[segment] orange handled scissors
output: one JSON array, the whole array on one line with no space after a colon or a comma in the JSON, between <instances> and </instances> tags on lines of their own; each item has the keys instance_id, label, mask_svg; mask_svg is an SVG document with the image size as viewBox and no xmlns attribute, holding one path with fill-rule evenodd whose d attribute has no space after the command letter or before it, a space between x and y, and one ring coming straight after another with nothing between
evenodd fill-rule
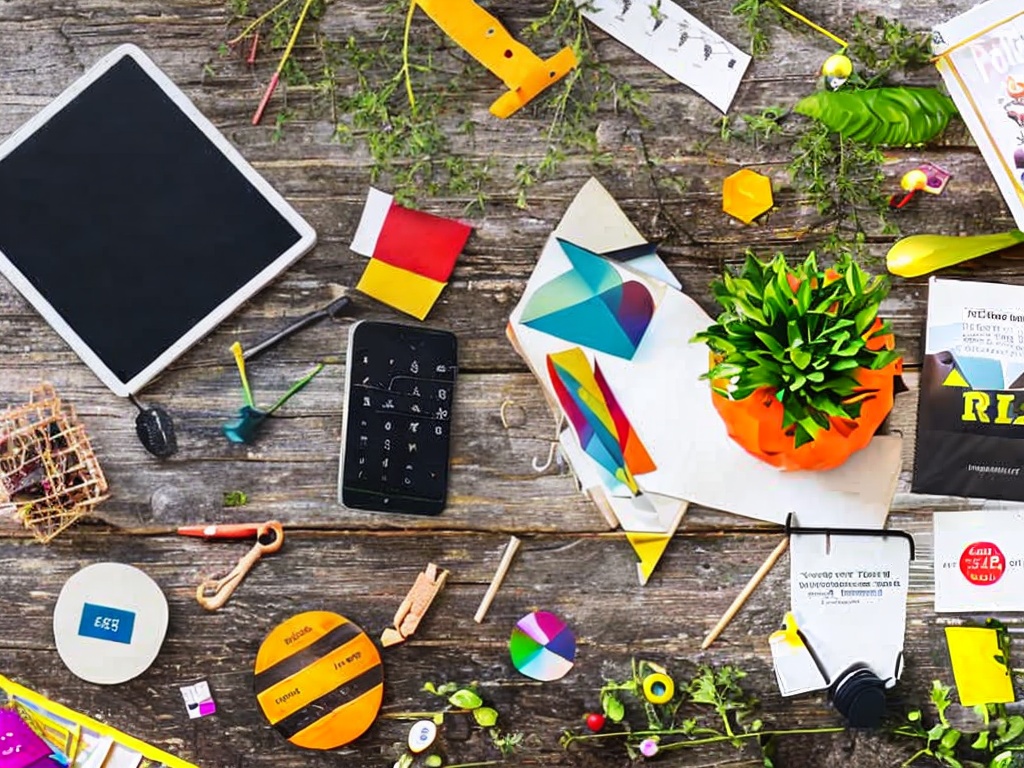
<instances>
[{"instance_id":1,"label":"orange handled scissors","mask_svg":"<svg viewBox=\"0 0 1024 768\"><path fill-rule=\"evenodd\" d=\"M203 538L207 540L256 538L256 542L250 550L227 575L219 579L207 579L198 586L196 594L197 600L202 607L211 611L216 610L224 605L252 567L263 555L277 552L283 546L284 534L282 523L275 521L255 524L202 525L181 527L177 532L181 535Z\"/></svg>"}]
</instances>

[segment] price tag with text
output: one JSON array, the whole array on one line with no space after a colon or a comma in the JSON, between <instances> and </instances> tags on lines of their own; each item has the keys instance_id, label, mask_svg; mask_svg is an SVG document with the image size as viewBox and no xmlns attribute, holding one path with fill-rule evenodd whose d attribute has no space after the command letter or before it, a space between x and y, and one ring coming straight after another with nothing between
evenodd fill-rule
<instances>
[{"instance_id":1,"label":"price tag with text","mask_svg":"<svg viewBox=\"0 0 1024 768\"><path fill-rule=\"evenodd\" d=\"M934 513L935 571L935 611L942 612L1024 611L1024 513L1013 511L984 511Z\"/></svg>"}]
</instances>

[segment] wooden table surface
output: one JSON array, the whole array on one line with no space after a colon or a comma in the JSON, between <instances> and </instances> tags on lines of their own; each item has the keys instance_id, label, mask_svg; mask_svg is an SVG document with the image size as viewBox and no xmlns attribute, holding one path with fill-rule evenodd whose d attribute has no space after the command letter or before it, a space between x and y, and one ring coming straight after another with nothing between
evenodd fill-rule
<instances>
[{"instance_id":1,"label":"wooden table surface","mask_svg":"<svg viewBox=\"0 0 1024 768\"><path fill-rule=\"evenodd\" d=\"M293 749L264 723L251 692L251 671L257 646L274 625L301 610L339 611L378 637L421 568L430 560L452 571L446 588L410 643L386 651L385 712L422 709L430 703L418 689L427 680L479 681L506 729L529 734L513 765L624 765L620 746L562 751L557 736L595 706L602 679L627 676L631 656L651 658L685 671L700 662L738 664L761 699L764 721L783 728L839 725L821 695L781 700L772 677L767 640L788 605L788 557L782 560L717 643L700 653L699 641L780 538L777 528L693 506L648 586L637 585L632 550L580 493L564 465L537 474L530 463L546 456L554 425L538 386L504 338L504 325L547 236L582 183L593 173L609 188L644 235L663 240L662 254L689 293L713 313L708 284L751 245L802 254L814 244L798 234L812 212L786 179L786 157L716 141L718 112L710 105L595 30L596 48L607 65L649 95L649 125L637 128L615 114L602 115L597 137L613 154L613 163L594 169L585 152L569 157L555 179L532 188L526 209L517 209L511 181L517 158L542 154L541 118L529 110L501 123L486 112L500 85L482 69L461 104L478 124L474 140L459 141L459 152L493 167L486 210L470 216L475 232L427 325L456 332L460 348L449 506L440 517L420 519L347 511L335 502L348 319L323 323L266 355L250 369L257 391L278 392L321 356L333 362L250 446L230 445L219 427L240 405L237 375L227 350L234 339L248 345L356 283L365 261L347 249L370 182L365 151L332 142L329 121L304 112L301 89L290 95L296 116L275 143L271 119L254 128L249 118L274 66L269 59L253 70L215 51L233 27L227 3L216 0L8 0L0 4L0 137L7 136L117 43L139 44L318 231L319 245L147 387L144 399L174 412L181 451L166 462L149 457L134 439L134 407L111 394L8 283L0 279L0 403L19 403L37 382L50 380L86 423L112 489L96 516L42 547L5 519L0 530L0 672L203 766L391 766L409 725L386 718L342 752L322 755ZM170 600L171 626L161 654L147 673L125 685L103 688L80 682L58 660L50 627L54 602L65 579L87 564L110 560L138 565L158 582ZM899 395L892 422L905 435L905 469L889 523L916 536L906 642L907 670L899 689L908 703L923 702L933 676L951 682L940 620L932 610L931 510L977 507L981 503L909 495L916 394ZM985 164L956 119L944 138L926 150L890 151L884 169L895 191L900 174L921 158L937 161L955 176L946 195L910 207L899 217L903 233L980 234L1014 226ZM240 546L181 539L171 532L180 524L273 519L288 526L284 551L259 563L224 610L207 615L192 597L198 580L235 562ZM771 54L756 59L740 86L734 112L791 103L815 87L816 68L833 48L811 31L779 31ZM514 621L534 608L556 611L577 631L580 653L575 671L558 683L536 684L512 670L505 644ZM896 765L915 749L905 740L848 734L789 738L782 746L778 766ZM850 0L802 4L824 27L848 31L853 11L890 13L921 29L969 8L970 0L919 0L914 4ZM745 165L774 177L777 210L766 224L749 228L721 213L721 179ZM909 368L920 362L926 280L897 280L883 313L892 318ZM384 3L334 0L319 27L323 35L361 39L380 19ZM525 543L484 624L471 618L512 533ZM663 765L758 765L757 755L728 747L666 756ZM215 717L189 721L176 687L208 678L220 709ZM691 5L705 21L743 47L748 41L726 0ZM1006 257L981 260L955 271L1022 283L1020 263ZM490 2L513 31L543 12L545 2ZM496 751L479 734L449 750L452 763L494 760ZM459 217L467 198L424 198L425 209ZM381 304L357 296L358 317L403 320ZM645 154L686 185L682 192L654 182ZM247 507L222 508L222 495L236 489L249 494ZM869 248L881 256L894 238L874 233ZM912 81L933 84L938 74L926 67ZM499 407L514 401L503 427Z\"/></svg>"}]
</instances>

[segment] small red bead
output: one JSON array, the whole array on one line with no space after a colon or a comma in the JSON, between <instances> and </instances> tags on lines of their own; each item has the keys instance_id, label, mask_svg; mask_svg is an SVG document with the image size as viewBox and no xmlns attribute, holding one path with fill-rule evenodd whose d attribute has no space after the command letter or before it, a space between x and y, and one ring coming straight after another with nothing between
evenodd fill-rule
<instances>
[{"instance_id":1,"label":"small red bead","mask_svg":"<svg viewBox=\"0 0 1024 768\"><path fill-rule=\"evenodd\" d=\"M606 719L604 715L599 713L592 713L587 715L586 720L586 726L590 731L595 733L600 731L604 727Z\"/></svg>"}]
</instances>

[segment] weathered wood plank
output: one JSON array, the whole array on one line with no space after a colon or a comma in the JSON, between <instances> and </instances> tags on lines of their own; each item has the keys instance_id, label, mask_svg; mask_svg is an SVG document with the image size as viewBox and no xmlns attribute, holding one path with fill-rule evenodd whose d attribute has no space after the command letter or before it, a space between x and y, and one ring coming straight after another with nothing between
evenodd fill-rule
<instances>
[{"instance_id":1,"label":"weathered wood plank","mask_svg":"<svg viewBox=\"0 0 1024 768\"><path fill-rule=\"evenodd\" d=\"M814 246L813 213L786 179L787 151L719 142L715 109L594 29L600 59L650 98L647 127L608 112L597 129L599 147L613 154L611 166L595 166L587 153L573 153L556 176L532 189L525 211L514 207L514 163L541 155L549 118L541 105L501 122L486 113L501 85L480 67L447 117L453 127L466 113L479 123L474 138L453 137L454 147L472 162L493 162L487 210L465 214L476 230L429 324L454 330L461 340L450 507L438 518L420 519L346 511L335 503L347 319L313 328L251 366L258 400L281 391L316 359L332 358L326 370L249 449L230 446L219 427L241 403L228 345L237 338L248 345L324 303L357 280L364 261L347 249L370 181L366 149L331 142L333 128L304 88L280 89L271 109L295 108L282 141L274 142L271 120L253 128L249 118L274 65L269 58L254 69L215 51L232 29L228 5L220 0L10 0L0 4L0 140L15 130L105 52L124 41L138 43L319 231L319 246L181 359L144 394L176 415L182 452L165 463L151 458L135 443L132 406L109 394L7 282L0 280L0 404L19 402L37 381L48 378L83 415L111 482L112 496L90 520L43 548L6 520L0 523L0 577L9 605L0 615L0 671L204 766L390 766L407 727L387 718L340 756L292 750L263 722L253 703L249 671L259 641L274 624L303 609L326 608L348 615L374 634L386 625L421 566L431 559L453 570L452 580L412 641L386 653L388 713L429 705L417 689L427 679L479 680L503 716L502 727L532 734L523 754L507 764L605 766L628 763L615 745L562 752L557 735L595 705L603 677L625 676L630 655L644 655L684 668L703 661L739 664L764 703L765 721L785 727L837 725L821 696L781 700L772 679L766 640L788 604L788 560L783 560L716 644L701 654L698 642L779 539L772 527L709 510L692 508L649 585L636 585L633 554L621 534L611 534L563 467L537 475L529 464L547 453L553 423L537 384L504 338L504 325L551 229L586 178L596 173L647 237L662 241L662 253L694 299L713 313L709 283L723 266L738 263L746 246L800 252ZM173 618L168 642L152 671L124 686L99 689L76 680L58 662L49 626L53 604L64 580L83 565L104 559L135 563L153 575L168 594ZM891 425L905 435L904 472L890 524L915 534L920 558L912 565L903 695L918 703L933 677L950 680L941 631L947 620L932 613L930 510L1002 505L980 502L909 495L915 404L914 392L899 396ZM954 180L943 197L918 201L899 217L903 233L980 234L1013 226L981 156L956 120L942 140L925 150L892 151L884 169L894 188L905 169L927 158L952 170ZM178 523L273 518L290 526L284 551L259 564L224 611L208 616L193 601L195 583L234 564L243 546L185 540L167 534ZM832 46L813 32L779 30L772 55L755 60L739 92L734 113L794 102L815 87L817 68ZM539 686L513 673L504 647L513 621L532 608L556 609L579 632L578 667L562 682ZM910 756L914 746L874 735L790 738L781 745L777 766L893 766ZM741 166L754 166L773 177L778 210L752 229L731 221L720 209L720 180ZM968 7L966 0L928 0L903 9L877 0L800 8L840 35L850 34L852 12L885 13L924 28ZM897 281L886 307L909 365L920 363L925 280ZM320 27L325 37L370 41L384 4L333 0ZM523 550L484 625L470 620L511 531L525 538ZM176 686L208 677L221 707L216 719L188 722ZM1024 248L950 272L1024 284ZM665 766L758 766L756 755L727 748L663 756ZM727 0L708 0L692 10L738 44L746 41ZM546 0L501 3L487 2L515 32L548 8ZM494 749L479 734L449 750L458 761L494 759ZM686 184L682 192L659 186L643 153ZM469 199L422 200L430 211L459 217ZM357 317L397 319L396 313L357 296ZM248 507L223 510L220 495L236 488L250 494ZM870 248L880 258L895 238L873 231ZM440 40L429 21L419 16L415 34ZM914 84L938 82L933 69L913 74ZM303 40L295 55L312 62L318 54ZM501 426L499 410L510 398L510 429ZM440 44L434 54L454 66L457 56Z\"/></svg>"},{"instance_id":2,"label":"weathered wood plank","mask_svg":"<svg viewBox=\"0 0 1024 768\"><path fill-rule=\"evenodd\" d=\"M317 609L338 610L375 635L387 624L417 572L428 559L453 571L447 585L412 641L384 653L389 683L384 712L429 706L417 688L441 674L464 682L478 680L506 718L504 728L522 729L539 737L517 764L561 764L558 733L577 724L577 715L593 707L602 676L624 676L631 655L656 659L685 670L693 663L735 663L750 672L750 683L761 693L765 722L821 728L838 722L814 695L784 701L773 691L766 637L778 623L788 601L788 560L782 561L711 650L699 652L699 640L778 539L771 535L679 534L649 585L635 585L628 544L619 536L537 534L528 538L484 625L476 626L471 617L503 549L502 537L468 532L290 532L282 552L259 562L223 610L207 615L193 600L197 581L232 565L241 545L97 533L81 529L47 547L12 540L0 541L0 557L9 607L0 617L0 650L18 678L125 729L134 730L207 765L328 764L289 748L267 726L259 726L248 675L260 639L288 614ZM171 605L171 629L158 663L139 679L110 690L83 685L58 665L48 621L60 584L80 567L104 558L128 562L147 570L165 590ZM516 618L538 607L558 612L576 629L580 647L578 667L562 682L540 685L522 679L511 668L503 645ZM927 520L899 515L893 523L914 533L919 555L912 567L907 653L909 666L902 690L919 690L934 676L948 677L944 656L935 651L942 622L931 611L931 551ZM221 711L216 720L190 724L181 705L176 686L198 678L210 678ZM383 720L363 742L368 748L344 753L365 761L404 734L403 725ZM459 749L460 760L492 758L483 742ZM40 676L32 659L51 659L51 669Z\"/></svg>"}]
</instances>

